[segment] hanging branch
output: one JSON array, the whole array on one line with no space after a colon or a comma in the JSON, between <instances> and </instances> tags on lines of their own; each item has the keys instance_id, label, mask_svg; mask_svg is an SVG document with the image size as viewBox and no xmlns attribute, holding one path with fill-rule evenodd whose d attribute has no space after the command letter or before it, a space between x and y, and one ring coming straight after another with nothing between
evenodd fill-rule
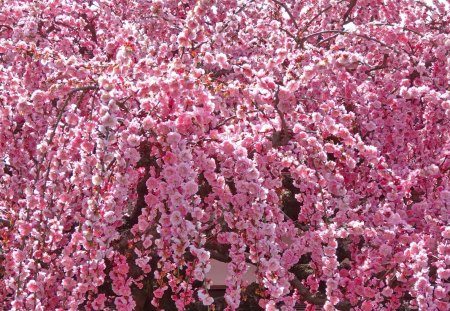
<instances>
[{"instance_id":1,"label":"hanging branch","mask_svg":"<svg viewBox=\"0 0 450 311\"><path fill-rule=\"evenodd\" d=\"M356 5L357 4L357 0L350 0L347 11L344 13L343 18L343 23L346 24L349 22L350 22L349 17L352 11Z\"/></svg>"},{"instance_id":2,"label":"hanging branch","mask_svg":"<svg viewBox=\"0 0 450 311\"><path fill-rule=\"evenodd\" d=\"M292 137L292 133L288 127L284 117L284 114L280 111L278 106L279 104L279 85L276 92L275 91L274 107L281 120L281 130L279 131L274 131L274 132L271 139L273 147L278 148L278 147L287 145Z\"/></svg>"},{"instance_id":3,"label":"hanging branch","mask_svg":"<svg viewBox=\"0 0 450 311\"><path fill-rule=\"evenodd\" d=\"M65 110L65 109L68 105L74 93L81 91L86 92L90 90L96 90L99 88L96 86L83 86L85 87L80 87L73 89L68 92L67 97L64 103L59 112L51 134L47 142L49 144L51 143L55 135L56 131L57 128ZM81 97L80 102L82 98L83 97Z\"/></svg>"}]
</instances>

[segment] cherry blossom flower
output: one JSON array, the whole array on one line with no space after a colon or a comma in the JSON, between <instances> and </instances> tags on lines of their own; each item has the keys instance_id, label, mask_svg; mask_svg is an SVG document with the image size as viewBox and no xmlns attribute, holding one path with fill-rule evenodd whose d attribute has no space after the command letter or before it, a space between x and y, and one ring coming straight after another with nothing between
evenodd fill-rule
<instances>
[{"instance_id":1,"label":"cherry blossom flower","mask_svg":"<svg viewBox=\"0 0 450 311\"><path fill-rule=\"evenodd\" d=\"M194 194L197 193L198 189L198 185L194 181L190 181L186 183L184 187L186 195L188 195L189 196Z\"/></svg>"},{"instance_id":2,"label":"cherry blossom flower","mask_svg":"<svg viewBox=\"0 0 450 311\"><path fill-rule=\"evenodd\" d=\"M177 226L181 224L183 220L183 219L180 212L178 211L173 211L170 216L170 221L172 226Z\"/></svg>"},{"instance_id":3,"label":"cherry blossom flower","mask_svg":"<svg viewBox=\"0 0 450 311\"><path fill-rule=\"evenodd\" d=\"M38 291L39 289L39 287L35 280L32 280L28 282L26 286L28 291L32 292L33 293Z\"/></svg>"}]
</instances>

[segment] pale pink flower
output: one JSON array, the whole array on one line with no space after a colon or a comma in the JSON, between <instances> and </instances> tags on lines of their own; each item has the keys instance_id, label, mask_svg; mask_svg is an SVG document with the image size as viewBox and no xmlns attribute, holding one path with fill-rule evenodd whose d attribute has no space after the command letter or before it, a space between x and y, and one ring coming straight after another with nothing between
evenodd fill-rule
<instances>
[{"instance_id":1,"label":"pale pink flower","mask_svg":"<svg viewBox=\"0 0 450 311\"><path fill-rule=\"evenodd\" d=\"M113 211L107 211L106 213L105 211L104 218L107 223L111 223L115 222L117 218L116 217L116 213Z\"/></svg>"},{"instance_id":2,"label":"pale pink flower","mask_svg":"<svg viewBox=\"0 0 450 311\"><path fill-rule=\"evenodd\" d=\"M26 286L28 291L33 292L33 293L38 291L39 288L35 280L30 280L27 284Z\"/></svg>"},{"instance_id":3,"label":"pale pink flower","mask_svg":"<svg viewBox=\"0 0 450 311\"><path fill-rule=\"evenodd\" d=\"M269 260L267 264L268 269L273 272L278 271L280 267L280 264L278 260L274 258L273 258L269 259Z\"/></svg>"},{"instance_id":4,"label":"pale pink flower","mask_svg":"<svg viewBox=\"0 0 450 311\"><path fill-rule=\"evenodd\" d=\"M112 128L116 126L118 122L117 121L116 117L113 116L108 113L107 113L101 118L101 122L103 126L110 127Z\"/></svg>"},{"instance_id":5,"label":"pale pink flower","mask_svg":"<svg viewBox=\"0 0 450 311\"><path fill-rule=\"evenodd\" d=\"M385 256L390 255L392 252L392 247L388 245L384 244L382 245L381 245L379 249L380 253L384 255Z\"/></svg>"},{"instance_id":6,"label":"pale pink flower","mask_svg":"<svg viewBox=\"0 0 450 311\"><path fill-rule=\"evenodd\" d=\"M92 184L97 186L101 185L102 181L102 179L99 175L96 175L92 176Z\"/></svg>"},{"instance_id":7,"label":"pale pink flower","mask_svg":"<svg viewBox=\"0 0 450 311\"><path fill-rule=\"evenodd\" d=\"M67 277L63 279L62 284L64 288L68 290L72 290L76 285L77 284L75 280L74 279L70 277Z\"/></svg>"},{"instance_id":8,"label":"pale pink flower","mask_svg":"<svg viewBox=\"0 0 450 311\"><path fill-rule=\"evenodd\" d=\"M440 195L441 201L442 199L445 203L450 204L450 192L449 190L445 190L441 192ZM450 231L450 227L446 227L448 228L446 229Z\"/></svg>"},{"instance_id":9,"label":"pale pink flower","mask_svg":"<svg viewBox=\"0 0 450 311\"><path fill-rule=\"evenodd\" d=\"M127 141L130 145L130 146L135 147L139 146L140 142L140 137L138 135L132 134L128 136Z\"/></svg>"},{"instance_id":10,"label":"pale pink flower","mask_svg":"<svg viewBox=\"0 0 450 311\"><path fill-rule=\"evenodd\" d=\"M227 68L229 66L228 62L227 57L226 55L222 53L218 53L216 56L216 60L219 65L223 68Z\"/></svg>"},{"instance_id":11,"label":"pale pink flower","mask_svg":"<svg viewBox=\"0 0 450 311\"><path fill-rule=\"evenodd\" d=\"M446 226L448 227L445 227L441 234L444 239L450 239L450 226Z\"/></svg>"},{"instance_id":12,"label":"pale pink flower","mask_svg":"<svg viewBox=\"0 0 450 311\"><path fill-rule=\"evenodd\" d=\"M153 237L151 236L146 236L143 242L144 249L145 247L146 249L150 248L153 243L153 239L152 241Z\"/></svg>"},{"instance_id":13,"label":"pale pink flower","mask_svg":"<svg viewBox=\"0 0 450 311\"><path fill-rule=\"evenodd\" d=\"M205 263L209 260L210 256L210 253L207 251L200 249L196 252L198 260L200 261L198 262Z\"/></svg>"},{"instance_id":14,"label":"pale pink flower","mask_svg":"<svg viewBox=\"0 0 450 311\"><path fill-rule=\"evenodd\" d=\"M214 299L210 296L206 296L202 301L202 303L206 306L207 306L211 305L214 301Z\"/></svg>"},{"instance_id":15,"label":"pale pink flower","mask_svg":"<svg viewBox=\"0 0 450 311\"><path fill-rule=\"evenodd\" d=\"M65 119L67 123L68 124L72 126L73 126L77 125L78 121L78 117L77 115L73 113L69 113L66 117Z\"/></svg>"},{"instance_id":16,"label":"pale pink flower","mask_svg":"<svg viewBox=\"0 0 450 311\"><path fill-rule=\"evenodd\" d=\"M27 223L21 222L18 226L19 233L24 236L28 236L31 232L32 231L32 227L30 223Z\"/></svg>"},{"instance_id":17,"label":"pale pink flower","mask_svg":"<svg viewBox=\"0 0 450 311\"><path fill-rule=\"evenodd\" d=\"M231 155L233 153L234 149L234 148L233 144L229 141L227 141L227 140L223 142L223 149L226 154Z\"/></svg>"},{"instance_id":18,"label":"pale pink flower","mask_svg":"<svg viewBox=\"0 0 450 311\"><path fill-rule=\"evenodd\" d=\"M186 195L190 196L196 194L198 190L198 184L194 181L188 181L184 186L184 188Z\"/></svg>"},{"instance_id":19,"label":"pale pink flower","mask_svg":"<svg viewBox=\"0 0 450 311\"><path fill-rule=\"evenodd\" d=\"M25 255L23 251L19 250L16 250L12 252L12 258L13 258L15 262L21 262L25 259Z\"/></svg>"},{"instance_id":20,"label":"pale pink flower","mask_svg":"<svg viewBox=\"0 0 450 311\"><path fill-rule=\"evenodd\" d=\"M197 268L193 272L193 276L196 280L201 281L205 280L204 279L204 275L203 271Z\"/></svg>"},{"instance_id":21,"label":"pale pink flower","mask_svg":"<svg viewBox=\"0 0 450 311\"><path fill-rule=\"evenodd\" d=\"M152 118L153 117L147 116L147 118L146 116L142 122L143 126L145 130L151 130L154 126L154 122Z\"/></svg>"},{"instance_id":22,"label":"pale pink flower","mask_svg":"<svg viewBox=\"0 0 450 311\"><path fill-rule=\"evenodd\" d=\"M277 310L276 305L274 301L272 300L270 300L266 305L265 307L265 311L278 311L278 308Z\"/></svg>"},{"instance_id":23,"label":"pale pink flower","mask_svg":"<svg viewBox=\"0 0 450 311\"><path fill-rule=\"evenodd\" d=\"M296 80L292 80L290 81L286 84L286 88L288 92L292 93L296 91L297 91L300 86L300 81Z\"/></svg>"},{"instance_id":24,"label":"pale pink flower","mask_svg":"<svg viewBox=\"0 0 450 311\"><path fill-rule=\"evenodd\" d=\"M228 234L228 242L231 244L237 244L239 240L239 238L238 234L237 234L233 232L232 232Z\"/></svg>"},{"instance_id":25,"label":"pale pink flower","mask_svg":"<svg viewBox=\"0 0 450 311\"><path fill-rule=\"evenodd\" d=\"M170 145L175 145L180 141L181 137L181 135L179 133L175 132L171 132L167 134L167 140L166 138L167 143L172 144Z\"/></svg>"},{"instance_id":26,"label":"pale pink flower","mask_svg":"<svg viewBox=\"0 0 450 311\"><path fill-rule=\"evenodd\" d=\"M391 297L393 293L393 291L390 287L386 287L382 290L382 294L386 297Z\"/></svg>"},{"instance_id":27,"label":"pale pink flower","mask_svg":"<svg viewBox=\"0 0 450 311\"><path fill-rule=\"evenodd\" d=\"M105 294L99 294L95 300L93 301L92 306L94 310L104 310L105 305L104 305L107 299Z\"/></svg>"},{"instance_id":28,"label":"pale pink flower","mask_svg":"<svg viewBox=\"0 0 450 311\"><path fill-rule=\"evenodd\" d=\"M203 59L204 59L205 63L210 64L214 62L214 57L211 53L207 52L206 52Z\"/></svg>"},{"instance_id":29,"label":"pale pink flower","mask_svg":"<svg viewBox=\"0 0 450 311\"><path fill-rule=\"evenodd\" d=\"M181 224L183 220L181 213L178 211L173 211L170 216L170 221L172 225L173 226L177 226Z\"/></svg>"},{"instance_id":30,"label":"pale pink flower","mask_svg":"<svg viewBox=\"0 0 450 311\"><path fill-rule=\"evenodd\" d=\"M450 276L450 269L439 268L438 267L437 272L438 277L444 280L448 279Z\"/></svg>"},{"instance_id":31,"label":"pale pink flower","mask_svg":"<svg viewBox=\"0 0 450 311\"><path fill-rule=\"evenodd\" d=\"M159 288L153 291L153 294L155 297L161 299L164 294L164 293L167 288L167 286L163 286L165 287Z\"/></svg>"},{"instance_id":32,"label":"pale pink flower","mask_svg":"<svg viewBox=\"0 0 450 311\"><path fill-rule=\"evenodd\" d=\"M368 301L364 301L361 307L361 310L364 311L371 311L373 308L372 302Z\"/></svg>"}]
</instances>

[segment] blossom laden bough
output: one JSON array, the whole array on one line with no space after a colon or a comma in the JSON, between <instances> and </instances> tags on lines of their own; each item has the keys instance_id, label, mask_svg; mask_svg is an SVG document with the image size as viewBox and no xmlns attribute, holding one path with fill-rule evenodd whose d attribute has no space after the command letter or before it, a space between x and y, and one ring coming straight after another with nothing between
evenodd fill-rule
<instances>
[{"instance_id":1,"label":"blossom laden bough","mask_svg":"<svg viewBox=\"0 0 450 311\"><path fill-rule=\"evenodd\" d=\"M445 1L295 1L230 0L172 1L53 1L27 2L11 0L3 3L0 19L0 305L12 310L174 310L239 309L292 310L297 302L306 303L309 309L340 310L449 310L450 139L448 132L450 112L449 9ZM228 263L224 297L216 297L210 292L215 260ZM253 273L252 284L245 276Z\"/></svg>"}]
</instances>

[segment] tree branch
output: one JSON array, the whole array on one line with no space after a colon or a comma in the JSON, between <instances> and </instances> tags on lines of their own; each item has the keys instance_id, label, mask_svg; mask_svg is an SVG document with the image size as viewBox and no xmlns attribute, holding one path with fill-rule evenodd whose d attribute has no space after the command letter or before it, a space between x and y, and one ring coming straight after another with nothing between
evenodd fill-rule
<instances>
[{"instance_id":1,"label":"tree branch","mask_svg":"<svg viewBox=\"0 0 450 311\"><path fill-rule=\"evenodd\" d=\"M85 92L91 90L96 90L99 88L98 87L94 85L92 86L87 86L75 88L69 91L67 95L67 97L62 107L61 108L51 134L49 140L48 138L48 143L49 145L52 141L56 132L56 131L65 109L68 105L71 98L74 93L81 91Z\"/></svg>"},{"instance_id":2,"label":"tree branch","mask_svg":"<svg viewBox=\"0 0 450 311\"><path fill-rule=\"evenodd\" d=\"M348 21L348 19L352 11L356 5L357 4L357 0L350 0L347 11L344 13L343 18L343 22L345 25Z\"/></svg>"},{"instance_id":3,"label":"tree branch","mask_svg":"<svg viewBox=\"0 0 450 311\"><path fill-rule=\"evenodd\" d=\"M365 71L366 74L370 74L373 71L380 70L386 68L387 68L387 66L388 54L384 54L383 61L381 65L375 66L371 68L370 69Z\"/></svg>"},{"instance_id":4,"label":"tree branch","mask_svg":"<svg viewBox=\"0 0 450 311\"><path fill-rule=\"evenodd\" d=\"M280 6L284 8L284 9L287 13L292 21L294 25L297 30L299 29L299 27L293 15L290 11L286 4L280 1L276 0L271 0Z\"/></svg>"},{"instance_id":5,"label":"tree branch","mask_svg":"<svg viewBox=\"0 0 450 311\"><path fill-rule=\"evenodd\" d=\"M318 18L324 13L333 7L330 5L322 10L317 14L305 25L301 31L301 33L304 33L314 21Z\"/></svg>"}]
</instances>

